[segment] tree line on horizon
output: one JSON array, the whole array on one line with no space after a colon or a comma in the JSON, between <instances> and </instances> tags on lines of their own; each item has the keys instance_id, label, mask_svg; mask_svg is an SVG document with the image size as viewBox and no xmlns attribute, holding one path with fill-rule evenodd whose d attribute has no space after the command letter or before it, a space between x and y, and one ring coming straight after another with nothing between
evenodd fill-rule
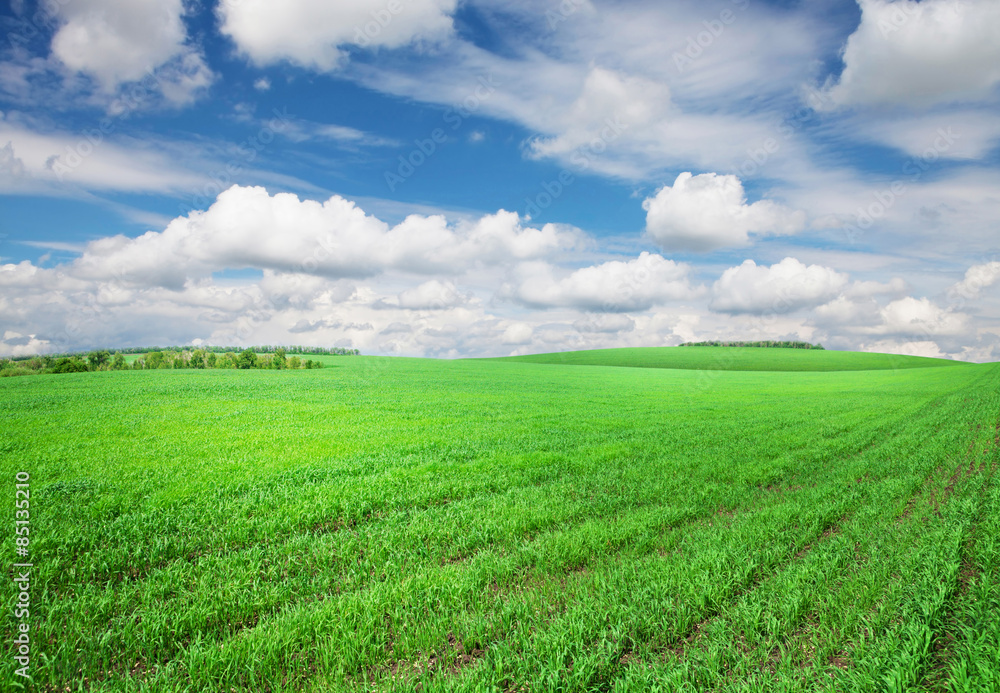
<instances>
[{"instance_id":1,"label":"tree line on horizon","mask_svg":"<svg viewBox=\"0 0 1000 693\"><path fill-rule=\"evenodd\" d=\"M275 347L272 353L258 351L256 346L239 351L231 350L223 351L219 348L205 348L187 349L175 347L166 349L139 352L124 350L112 352L108 350L97 350L84 354L80 353L62 356L47 355L30 357L26 359L0 359L0 377L39 374L58 374L80 372L138 370L181 369L263 369L274 370L323 368L323 363L318 360L300 358L298 354L315 352L290 352L282 347ZM130 364L125 358L125 353L143 353L142 357L136 359ZM358 355L357 350L345 350L336 355Z\"/></svg>"},{"instance_id":2,"label":"tree line on horizon","mask_svg":"<svg viewBox=\"0 0 1000 693\"><path fill-rule=\"evenodd\" d=\"M345 356L360 355L360 351L356 349L337 347L328 348L297 345L288 346L276 345L261 345L244 347L199 345L192 347L182 347L178 346L166 347L129 347L116 350L124 354L133 354L148 353L158 351L168 351L179 352L193 349L197 349L207 352L219 353L240 352L247 350L260 354L273 354L280 350L288 354L326 355Z\"/></svg>"},{"instance_id":3,"label":"tree line on horizon","mask_svg":"<svg viewBox=\"0 0 1000 693\"><path fill-rule=\"evenodd\" d=\"M679 346L741 347L768 348L787 348L804 349L825 350L822 344L812 344L807 342L797 341L776 341L772 340L758 341L717 341L687 342L683 343Z\"/></svg>"},{"instance_id":4,"label":"tree line on horizon","mask_svg":"<svg viewBox=\"0 0 1000 693\"><path fill-rule=\"evenodd\" d=\"M260 345L243 347L233 346L222 346L199 345L195 346L170 346L164 347L158 346L126 347L110 350L111 353L134 354L142 354L154 352L173 352L177 353L198 349L208 352L220 353L239 352L248 349L260 354L273 354L279 349L283 349L286 354L291 354L347 356L360 355L360 351L356 349L337 347L326 348L297 345L288 346L274 345ZM54 359L80 357L87 357L90 352L83 351L79 352L65 352L40 355L10 356L6 359L15 362L25 361L46 356Z\"/></svg>"},{"instance_id":5,"label":"tree line on horizon","mask_svg":"<svg viewBox=\"0 0 1000 693\"><path fill-rule=\"evenodd\" d=\"M309 359L300 359L298 355L288 356L288 352L279 346L273 354L259 353L252 348L248 348L237 353L232 351L218 352L199 349L177 353L166 351L157 351L149 352L134 361L131 366L132 370L180 369L261 369L274 370L323 368L322 362ZM120 354L115 354L116 362Z\"/></svg>"}]
</instances>

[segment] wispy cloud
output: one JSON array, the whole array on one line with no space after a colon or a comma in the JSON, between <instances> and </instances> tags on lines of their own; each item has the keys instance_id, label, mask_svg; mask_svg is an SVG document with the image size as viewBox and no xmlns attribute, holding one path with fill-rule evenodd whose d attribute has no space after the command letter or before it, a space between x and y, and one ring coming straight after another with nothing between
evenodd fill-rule
<instances>
[{"instance_id":1,"label":"wispy cloud","mask_svg":"<svg viewBox=\"0 0 1000 693\"><path fill-rule=\"evenodd\" d=\"M83 253L86 248L87 243L78 243L47 241L32 241L23 240L14 242L36 248L60 251L79 254Z\"/></svg>"},{"instance_id":2,"label":"wispy cloud","mask_svg":"<svg viewBox=\"0 0 1000 693\"><path fill-rule=\"evenodd\" d=\"M399 142L390 138L383 137L354 128L342 125L322 123L300 120L291 120L283 134L295 143L317 140L324 140L351 147L385 147L398 146Z\"/></svg>"}]
</instances>

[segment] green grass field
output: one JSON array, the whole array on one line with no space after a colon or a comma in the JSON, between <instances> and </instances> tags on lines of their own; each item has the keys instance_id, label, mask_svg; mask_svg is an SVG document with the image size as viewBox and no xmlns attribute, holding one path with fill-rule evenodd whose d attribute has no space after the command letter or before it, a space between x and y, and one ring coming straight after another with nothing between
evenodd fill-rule
<instances>
[{"instance_id":1,"label":"green grass field","mask_svg":"<svg viewBox=\"0 0 1000 693\"><path fill-rule=\"evenodd\" d=\"M40 691L835 691L1000 691L1000 486L994 483L1000 447L1000 367L837 352L686 347L672 351L582 352L565 356L450 361L334 356L321 371L123 371L11 378L0 380L0 463L11 509L17 471L31 473L32 675ZM2 535L14 563L12 509ZM15 678L10 656L1 669L5 686ZM8 579L0 592L7 605L17 598ZM12 633L16 621L8 608L4 633Z\"/></svg>"}]
</instances>

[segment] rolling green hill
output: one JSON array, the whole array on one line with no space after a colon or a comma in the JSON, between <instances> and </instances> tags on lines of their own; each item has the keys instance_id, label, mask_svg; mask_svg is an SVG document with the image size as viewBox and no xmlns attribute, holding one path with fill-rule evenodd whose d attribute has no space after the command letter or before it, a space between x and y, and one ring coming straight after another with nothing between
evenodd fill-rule
<instances>
[{"instance_id":1,"label":"rolling green hill","mask_svg":"<svg viewBox=\"0 0 1000 693\"><path fill-rule=\"evenodd\" d=\"M578 351L508 357L503 360L526 363L678 369L753 371L848 371L902 369L965 365L961 362L932 358L873 353L796 349L741 347L650 347Z\"/></svg>"}]
</instances>

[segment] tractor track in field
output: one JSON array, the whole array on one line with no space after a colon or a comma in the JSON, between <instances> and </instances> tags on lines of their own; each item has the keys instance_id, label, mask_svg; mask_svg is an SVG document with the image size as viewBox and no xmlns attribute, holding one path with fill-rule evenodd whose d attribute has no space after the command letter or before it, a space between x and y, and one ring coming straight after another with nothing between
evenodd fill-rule
<instances>
[{"instance_id":1,"label":"tractor track in field","mask_svg":"<svg viewBox=\"0 0 1000 693\"><path fill-rule=\"evenodd\" d=\"M897 524L901 525L908 522L916 506L924 499L925 495L929 492L931 496L929 501L933 506L937 501L935 488L928 489L929 484L934 478L941 477L946 473L947 467L947 461L945 461L926 474L924 478L916 487L909 497L903 510L896 519Z\"/></svg>"},{"instance_id":2,"label":"tractor track in field","mask_svg":"<svg viewBox=\"0 0 1000 693\"><path fill-rule=\"evenodd\" d=\"M983 451L978 462L971 448L968 468L961 464L950 481L949 487L974 475L985 475L985 479L978 489L976 511L962 544L960 568L957 577L957 583L945 602L940 626L936 630L929 659L924 668L924 684L930 690L943 692L950 689L948 675L950 662L953 655L956 641L961 637L958 617L959 605L965 600L980 571L973 561L974 551L979 538L979 527L984 509L984 502L995 481L996 461L1000 446L1000 418L992 430L993 438Z\"/></svg>"},{"instance_id":3,"label":"tractor track in field","mask_svg":"<svg viewBox=\"0 0 1000 693\"><path fill-rule=\"evenodd\" d=\"M823 541L840 533L840 528L850 521L851 515L845 515L808 543L790 559L778 564L770 575L760 578L738 591L727 600L726 605L735 603L739 598L752 592L793 562L801 559ZM788 645L807 632L809 616L805 615L804 621L772 648L767 657L760 665L760 672L774 674ZM983 471L985 464L972 459L967 466L964 459L951 475L939 501L933 494L929 502L937 508L953 495L955 486L973 474ZM680 644L670 650L682 660L691 646L696 646L703 632L714 619L722 618L722 608L693 626ZM925 493L926 484L936 476L941 476L946 466L942 464L929 473L908 500L904 513L896 522L905 521ZM850 651L845 648L826 658L828 666L843 670L851 668ZM795 668L807 669L810 665L804 664ZM751 649L748 645L742 645L748 654Z\"/></svg>"},{"instance_id":4,"label":"tractor track in field","mask_svg":"<svg viewBox=\"0 0 1000 693\"><path fill-rule=\"evenodd\" d=\"M460 676L468 669L473 667L486 655L488 646L477 642L470 648L466 648L463 641L452 633L448 633L446 644L428 653L409 659L391 659L379 665L370 667L360 672L360 677L355 676L351 680L355 685L361 684L367 687L386 682L414 686L414 679L430 675L435 681L443 678ZM387 652L392 652L392 642L387 645Z\"/></svg>"},{"instance_id":5,"label":"tractor track in field","mask_svg":"<svg viewBox=\"0 0 1000 693\"><path fill-rule=\"evenodd\" d=\"M704 614L701 620L692 625L674 644L664 649L664 654L669 653L680 660L685 658L690 648L697 647L703 633L712 622L720 618L726 607L733 604L742 597L751 593L767 581L774 578L785 568L793 563L801 560L819 545L840 534L841 528L853 518L853 512L847 512L837 520L829 524L792 555L769 566L770 572L757 574L754 578L728 596L723 605ZM800 634L804 627L801 627L782 640L778 650ZM734 512L721 509L715 514L729 518L733 517ZM837 666L847 667L846 660L835 658ZM631 661L634 657L634 653L626 652L622 659ZM769 656L770 663L776 666L773 649ZM866 476L853 481L859 484L866 481ZM799 489L794 487L787 490L794 492Z\"/></svg>"},{"instance_id":6,"label":"tractor track in field","mask_svg":"<svg viewBox=\"0 0 1000 693\"><path fill-rule=\"evenodd\" d=\"M928 659L922 666L924 685L934 686L931 690L943 692L949 690L946 678L947 665L955 636L947 627L955 625L953 618L957 605L967 593L978 572L971 559L978 531L978 519L982 512L983 499L993 483L997 466L997 452L1000 448L1000 419L992 431L993 440L980 454L980 458L993 457L992 462L987 459L976 459L974 440L971 442L965 458L958 463L944 483L946 465L942 463L928 475L907 503L906 510L897 520L897 525L906 522L919 502L923 500L927 511L941 518L941 509L955 494L956 487L964 484L972 476L985 474L986 478L978 491L976 516L969 528L961 549L961 561L956 585L947 598L939 623L946 624L935 629L933 648ZM828 665L843 670L851 668L853 648L848 640L836 654L828 658ZM944 485L939 496L936 488L927 489L928 483L935 478L940 478ZM866 637L871 635L869 630Z\"/></svg>"},{"instance_id":7,"label":"tractor track in field","mask_svg":"<svg viewBox=\"0 0 1000 693\"><path fill-rule=\"evenodd\" d=\"M704 632L712 622L723 617L724 610L741 598L753 592L767 581L775 577L786 567L802 559L818 545L839 534L841 526L850 519L850 515L844 515L838 520L829 523L815 535L798 551L766 568L769 572L759 571L746 583L726 596L724 604L705 613L702 619L693 625L677 639L672 647L667 647L666 650L679 660L685 659L689 648L698 646Z\"/></svg>"},{"instance_id":8,"label":"tractor track in field","mask_svg":"<svg viewBox=\"0 0 1000 693\"><path fill-rule=\"evenodd\" d=\"M824 541L838 535L841 527L848 523L853 516L853 513L847 513L838 520L831 523L792 556L775 564L772 571L765 575L760 575L727 598L725 606L732 604L741 597L752 592L765 582L775 576L787 566L803 558ZM708 614L685 633L674 647L667 649L680 659L683 659L688 648L697 643L706 627L714 620L721 617L724 606ZM930 472L907 503L907 508L912 508L920 494L924 484L936 473L943 469L943 465ZM863 476L854 483L861 483L866 480ZM783 641L782 645L789 640L790 636Z\"/></svg>"}]
</instances>

